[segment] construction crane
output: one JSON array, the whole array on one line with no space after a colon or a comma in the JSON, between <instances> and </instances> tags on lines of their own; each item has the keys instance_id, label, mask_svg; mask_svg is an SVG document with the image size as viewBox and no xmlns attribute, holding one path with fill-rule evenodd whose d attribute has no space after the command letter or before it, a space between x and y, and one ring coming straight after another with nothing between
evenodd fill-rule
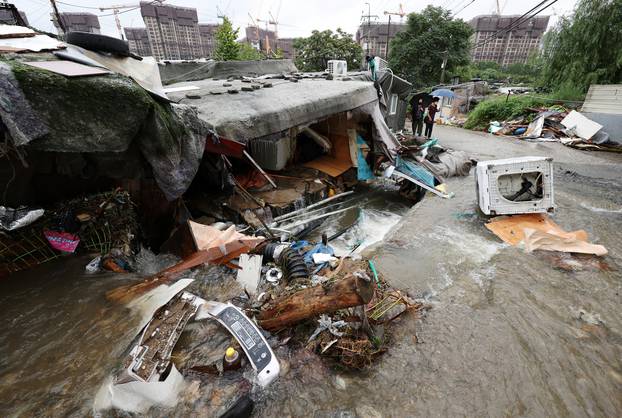
<instances>
[{"instance_id":1,"label":"construction crane","mask_svg":"<svg viewBox=\"0 0 622 418\"><path fill-rule=\"evenodd\" d=\"M100 11L112 10L112 11L119 34L122 40L126 40L124 36L123 31L119 17L120 10L125 9L135 9L140 7L140 4L134 4L115 5L104 7L99 7ZM156 3L161 4L167 0L153 0L150 4Z\"/></svg>"},{"instance_id":2,"label":"construction crane","mask_svg":"<svg viewBox=\"0 0 622 418\"><path fill-rule=\"evenodd\" d=\"M277 26L278 24L274 18L267 20L259 19L259 18L255 21L265 23L266 27L265 40L265 51L268 55L272 52L270 46L269 37L268 35L269 29L268 25L274 25L275 27L275 40L277 37ZM270 15L272 17L271 12Z\"/></svg>"},{"instance_id":3,"label":"construction crane","mask_svg":"<svg viewBox=\"0 0 622 418\"><path fill-rule=\"evenodd\" d=\"M384 16L389 15L386 42L385 60L388 61L389 49L390 36L391 18L392 15L400 16L400 22L402 22L403 18L406 14L403 10L403 6L401 3L399 6L399 10L398 12L394 12L384 11Z\"/></svg>"},{"instance_id":4,"label":"construction crane","mask_svg":"<svg viewBox=\"0 0 622 418\"><path fill-rule=\"evenodd\" d=\"M249 12L248 15L251 21L252 25L253 26L250 26L255 28L255 35L257 42L257 49L260 50L259 33L259 26L255 20Z\"/></svg>"}]
</instances>

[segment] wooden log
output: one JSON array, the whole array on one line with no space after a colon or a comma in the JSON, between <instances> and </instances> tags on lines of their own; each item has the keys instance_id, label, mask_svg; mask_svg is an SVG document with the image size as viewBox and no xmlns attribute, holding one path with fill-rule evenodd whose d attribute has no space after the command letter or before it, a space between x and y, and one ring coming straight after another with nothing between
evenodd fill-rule
<instances>
[{"instance_id":1,"label":"wooden log","mask_svg":"<svg viewBox=\"0 0 622 418\"><path fill-rule=\"evenodd\" d=\"M271 303L268 307L261 312L258 317L258 325L267 330L277 330L294 324L311 317L324 313L332 312L342 309L367 304L373 298L373 282L350 275L329 285L323 284L302 290Z\"/></svg>"}]
</instances>

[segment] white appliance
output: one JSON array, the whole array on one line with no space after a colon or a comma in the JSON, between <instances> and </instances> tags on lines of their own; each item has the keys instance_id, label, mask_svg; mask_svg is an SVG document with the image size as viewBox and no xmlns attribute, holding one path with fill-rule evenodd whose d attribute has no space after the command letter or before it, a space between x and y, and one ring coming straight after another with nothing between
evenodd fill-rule
<instances>
[{"instance_id":1,"label":"white appliance","mask_svg":"<svg viewBox=\"0 0 622 418\"><path fill-rule=\"evenodd\" d=\"M507 159L484 161L478 163L475 170L476 184L476 190L479 206L483 213L489 215L502 215L547 212L554 212L553 179L553 159L546 157L520 157Z\"/></svg>"},{"instance_id":2,"label":"white appliance","mask_svg":"<svg viewBox=\"0 0 622 418\"><path fill-rule=\"evenodd\" d=\"M345 76L347 73L347 62L344 60L329 60L328 63L328 67L326 71L331 74L335 76Z\"/></svg>"}]
</instances>

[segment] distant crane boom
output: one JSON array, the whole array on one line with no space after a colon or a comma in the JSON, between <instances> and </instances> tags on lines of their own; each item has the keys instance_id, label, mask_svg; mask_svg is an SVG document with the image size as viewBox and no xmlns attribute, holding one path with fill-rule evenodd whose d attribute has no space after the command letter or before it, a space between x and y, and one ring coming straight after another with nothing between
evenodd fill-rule
<instances>
[{"instance_id":1,"label":"distant crane boom","mask_svg":"<svg viewBox=\"0 0 622 418\"><path fill-rule=\"evenodd\" d=\"M133 3L135 4L130 4L114 5L103 7L99 7L99 10L102 11L111 10L115 19L116 26L120 36L122 40L125 40L122 27L119 16L120 10L125 9L129 9L136 8L140 7L140 4ZM151 4L156 3L160 4L167 0L152 0Z\"/></svg>"},{"instance_id":2,"label":"distant crane boom","mask_svg":"<svg viewBox=\"0 0 622 418\"><path fill-rule=\"evenodd\" d=\"M384 15L389 15L386 42L385 60L388 61L389 51L390 36L391 18L392 15L400 16L400 23L403 19L403 18L406 14L403 10L403 6L401 3L399 6L399 10L398 12L394 12L384 11Z\"/></svg>"}]
</instances>

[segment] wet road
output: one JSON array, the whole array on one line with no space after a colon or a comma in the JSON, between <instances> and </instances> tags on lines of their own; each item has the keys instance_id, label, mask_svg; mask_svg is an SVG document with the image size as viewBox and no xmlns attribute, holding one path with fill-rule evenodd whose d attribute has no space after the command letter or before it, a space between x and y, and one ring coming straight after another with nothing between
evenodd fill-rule
<instances>
[{"instance_id":1,"label":"wet road","mask_svg":"<svg viewBox=\"0 0 622 418\"><path fill-rule=\"evenodd\" d=\"M418 320L403 316L392 337L395 345L368 372L352 374L328 369L315 357L278 348L284 374L269 389L252 391L257 402L256 416L376 417L435 416L613 417L622 415L622 281L619 269L622 265L622 155L582 152L554 144L527 144L447 127L435 127L435 133L443 145L470 152L474 158L485 159L524 155L543 155L555 158L556 222L567 230L586 229L592 241L607 246L609 270L596 268L569 272L556 269L551 258L506 246L483 226L485 219L476 212L473 177L450 179L447 187L456 193L455 199L445 200L430 196L410 210L394 202L386 204L386 192L371 191L363 216L374 233L364 237L367 241L391 228L389 234L370 251L383 275L396 286L408 289L433 305L425 318ZM114 370L134 335L138 315L103 300L104 292L136 278L107 275L87 276L82 273L86 259L52 264L0 283L0 408L5 416L83 416L91 414L94 395L106 377ZM149 416L210 416L214 411L206 400L193 388L177 409L150 411ZM224 295L220 284L205 291L214 298ZM227 343L213 328L203 338ZM339 242L345 249L353 238L346 236ZM190 333L205 333L205 327L194 327Z\"/></svg>"}]
</instances>

